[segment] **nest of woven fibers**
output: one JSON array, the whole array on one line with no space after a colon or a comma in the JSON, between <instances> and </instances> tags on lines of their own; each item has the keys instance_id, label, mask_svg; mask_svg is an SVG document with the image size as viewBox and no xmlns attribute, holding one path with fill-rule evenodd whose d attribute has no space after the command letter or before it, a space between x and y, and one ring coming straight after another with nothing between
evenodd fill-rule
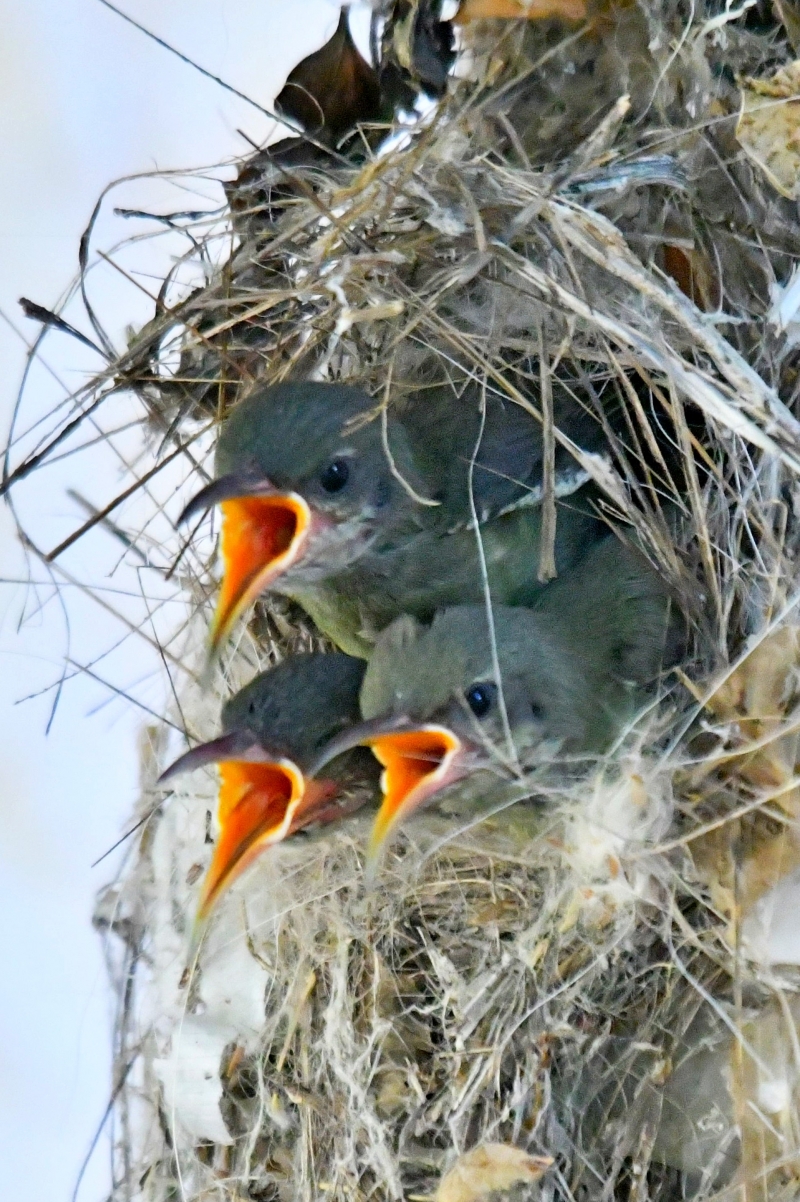
<instances>
[{"instance_id":1,"label":"nest of woven fibers","mask_svg":"<svg viewBox=\"0 0 800 1202\"><path fill-rule=\"evenodd\" d=\"M752 786L779 763L780 736L760 765L751 739L704 761L700 786L696 766L653 751L647 729L572 786L557 781L530 802L490 816L457 801L417 818L383 868L378 888L365 886L361 862L371 815L359 814L314 836L288 840L262 859L223 900L197 960L187 965L188 936L200 878L207 861L216 783L198 772L165 803L153 779L164 754L156 733L142 808L160 807L128 873L102 900L102 920L124 936L138 967L138 995L124 1056L140 1051L126 1090L145 1197L202 1197L433 1196L459 1151L490 1142L554 1158L555 1165L538 1187L556 1197L626 1197L644 1179L653 1198L737 1196L743 1177L768 1179L771 1197L794 1197L794 973L770 964L771 928L762 903L797 863L791 803L762 801L782 790ZM185 694L184 713L198 735L214 733L213 706ZM769 679L765 666L745 665L734 679L735 704ZM785 688L787 637L772 655L781 667L771 689Z\"/></svg>"},{"instance_id":2,"label":"nest of woven fibers","mask_svg":"<svg viewBox=\"0 0 800 1202\"><path fill-rule=\"evenodd\" d=\"M744 79L790 79L794 30L770 11L662 2L589 12L582 21L504 19L462 24L453 43L423 4L388 6L366 78L372 107L328 136L324 123L253 155L228 185L228 242L195 229L191 247L207 282L181 295L167 280L153 316L97 387L136 393L162 446L177 445L187 496L211 475L215 433L230 411L257 388L295 378L359 384L376 402L370 418L388 428L425 389L445 389L470 414L490 396L521 408L596 489L598 514L648 556L687 622L687 653L605 755L576 767L540 766L487 814L479 799L457 795L408 822L370 885L362 869L371 808L273 847L221 899L199 950L189 953L192 918L215 838L216 778L205 769L160 787L155 779L181 746L155 726L145 736L141 836L121 877L101 899L97 923L114 934L122 1003L118 1056L122 1199L476 1199L500 1190L555 1199L794 1198L799 1185L797 946L779 920L793 903L798 856L796 550L800 430L790 277L798 248L796 199L777 167L741 131ZM192 534L158 535L162 559L175 558L188 618L166 649L186 669L170 719L196 741L218 735L220 704L259 670L293 652L326 645L297 605L263 598L202 691L199 654L213 605L216 521L212 514ZM566 401L582 408L603 435L601 450L568 445L553 416ZM422 72L423 48L439 47L441 80ZM396 115L425 92L429 101L413 122ZM307 69L302 88L325 111ZM547 546L534 570L548 576Z\"/></svg>"}]
</instances>

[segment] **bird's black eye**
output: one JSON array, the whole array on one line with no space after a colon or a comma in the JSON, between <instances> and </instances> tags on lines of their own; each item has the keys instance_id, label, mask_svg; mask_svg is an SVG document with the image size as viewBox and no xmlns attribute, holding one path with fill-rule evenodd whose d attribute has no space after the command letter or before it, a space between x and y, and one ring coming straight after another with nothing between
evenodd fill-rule
<instances>
[{"instance_id":1,"label":"bird's black eye","mask_svg":"<svg viewBox=\"0 0 800 1202\"><path fill-rule=\"evenodd\" d=\"M350 474L350 468L346 459L338 458L331 461L323 471L320 477L320 482L324 490L331 493L339 492L347 484Z\"/></svg>"},{"instance_id":2,"label":"bird's black eye","mask_svg":"<svg viewBox=\"0 0 800 1202\"><path fill-rule=\"evenodd\" d=\"M467 703L475 716L480 719L484 717L490 710L493 702L491 686L486 684L478 683L471 686L467 691L465 695Z\"/></svg>"},{"instance_id":3,"label":"bird's black eye","mask_svg":"<svg viewBox=\"0 0 800 1202\"><path fill-rule=\"evenodd\" d=\"M545 713L543 706L537 702L533 701L531 704L531 710L534 720L541 721L544 719Z\"/></svg>"}]
</instances>

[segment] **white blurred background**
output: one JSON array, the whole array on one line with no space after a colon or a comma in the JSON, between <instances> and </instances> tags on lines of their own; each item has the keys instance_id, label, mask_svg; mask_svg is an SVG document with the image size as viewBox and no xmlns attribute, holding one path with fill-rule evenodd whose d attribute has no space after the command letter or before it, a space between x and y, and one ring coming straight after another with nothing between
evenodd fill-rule
<instances>
[{"instance_id":1,"label":"white blurred background","mask_svg":"<svg viewBox=\"0 0 800 1202\"><path fill-rule=\"evenodd\" d=\"M73 664L88 664L117 642L117 649L94 665L96 677L135 692L140 704L160 712L165 696L163 674L152 646L71 584L57 596L42 565L22 554L9 510L0 505L0 1158L3 1197L70 1200L80 1167L109 1099L111 1001L98 937L89 923L95 893L113 873L114 859L90 867L123 831L137 793L137 733L147 714L85 674L67 680L53 716L53 704L65 654ZM146 171L217 164L248 153L239 128L260 145L276 132L267 117L188 67L94 0L1 0L3 36L0 40L0 169L6 196L0 229L0 445L4 445L28 347L40 329L18 309L20 295L55 308L76 276L79 239L102 188L118 177ZM328 38L339 15L335 0L123 0L121 7L157 34L267 108L293 65ZM123 486L121 469L108 454L83 451L28 479L15 494L20 516L40 547L48 551L86 517L66 490L78 489L100 508ZM27 386L20 428L27 427L103 363L64 335L50 333ZM130 568L114 570L121 548L100 530L60 561L78 580L91 580L122 614L137 578ZM117 347L124 346L124 329L152 317L152 303L111 269L93 276L92 297ZM81 1202L103 1199L110 1189L110 1155L106 1130L85 1172L78 1196ZM164 212L178 206L149 181L127 185L120 203ZM207 208L222 201L221 189L209 181L186 196L185 207ZM145 246L140 266L154 273L169 266ZM101 244L115 236L103 215L98 232ZM65 314L91 333L78 305Z\"/></svg>"}]
</instances>

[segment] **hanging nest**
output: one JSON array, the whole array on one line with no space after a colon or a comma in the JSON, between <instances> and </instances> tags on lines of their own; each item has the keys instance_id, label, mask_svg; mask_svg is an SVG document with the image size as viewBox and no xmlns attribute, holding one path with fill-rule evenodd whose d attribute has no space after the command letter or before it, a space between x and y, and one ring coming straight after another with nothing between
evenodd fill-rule
<instances>
[{"instance_id":1,"label":"hanging nest","mask_svg":"<svg viewBox=\"0 0 800 1202\"><path fill-rule=\"evenodd\" d=\"M214 592L214 515L185 536L168 521L209 472L218 422L253 386L299 377L359 382L375 399L377 421L426 385L450 384L455 403L475 404L471 383L520 405L551 434L553 384L606 423L607 455L574 454L603 494L602 513L622 537L634 536L667 580L692 632L687 658L612 752L581 774L522 782L519 804L492 814L433 808L407 825L370 892L363 883L362 855L369 814L274 848L224 897L197 960L187 964L189 929L213 841L216 782L201 771L165 790L155 780L179 744L163 723L145 730L140 831L122 872L97 906L121 996L114 1104L120 1116L116 1199L478 1199L498 1190L551 1199L795 1199L800 1189L798 940L780 919L798 905L800 783L796 777L800 635L795 609L800 429L791 273L800 245L789 145L744 127L792 106L793 17L762 7L656 1L591 11L583 20L466 20L526 5L462 5L459 40L425 4L395 4L376 21L377 69L357 60L344 24L323 55L298 67L282 105L306 131L252 155L228 184L225 212L170 218L190 247L163 284L151 319L77 400L79 414L132 393L147 408L137 477L150 491L162 470L173 495L131 490L113 509L117 525L135 502L138 547L169 570L186 618L160 640L175 685L168 718L199 741L217 735L220 703L264 666L323 641L292 602L262 600L205 693L196 680ZM355 111L334 114L319 80L346 61ZM413 122L392 116L424 93L435 98ZM782 94L754 88L784 70Z\"/></svg>"}]
</instances>

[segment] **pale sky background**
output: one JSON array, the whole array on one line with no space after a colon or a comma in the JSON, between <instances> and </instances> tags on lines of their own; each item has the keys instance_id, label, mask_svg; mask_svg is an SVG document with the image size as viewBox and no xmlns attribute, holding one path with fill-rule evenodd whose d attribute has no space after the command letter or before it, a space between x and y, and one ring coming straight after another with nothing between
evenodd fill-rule
<instances>
[{"instance_id":1,"label":"pale sky background","mask_svg":"<svg viewBox=\"0 0 800 1202\"><path fill-rule=\"evenodd\" d=\"M98 937L89 925L94 896L113 871L113 861L90 867L126 826L136 795L136 742L143 715L85 676L67 683L49 735L44 737L53 694L14 704L55 680L67 646L64 618L50 588L38 594L49 601L37 615L34 592L12 582L28 572L7 509L0 507L0 921L0 1194L65 1202L108 1098L111 1001ZM4 182L0 248L0 446L5 444L11 410L24 367L25 341L33 341L39 328L21 314L19 295L55 307L76 275L78 241L101 189L114 178L137 172L220 163L246 151L237 126L262 143L273 129L267 118L185 66L94 0L0 0L0 175ZM326 39L338 16L331 0L125 0L119 6L213 72L268 108L292 65ZM78 487L100 506L118 491L120 476L112 457L101 452L70 457L18 490L18 503L27 528L47 550L78 525L82 515L65 490ZM72 658L85 664L125 634L119 622L73 588L66 590ZM120 688L145 679L138 692L155 708L163 704L164 686L154 655L141 640L130 638L96 669ZM141 295L110 271L93 285L93 297L119 347L127 324L147 320L152 311ZM78 576L112 588L135 589L136 577L129 569L108 577L120 550L100 532L63 562ZM101 364L59 334L46 340L44 360L71 389ZM152 208L207 207L219 196L209 184L188 206L145 182L131 185L113 203ZM25 401L26 426L64 394L41 367L32 375ZM80 1202L103 1199L109 1188L109 1146L103 1138L82 1183ZM158 250L142 249L142 265L159 268ZM113 241L112 219L98 230L101 244ZM68 311L87 330L86 321L75 306ZM31 577L44 580L43 568L32 565ZM27 600L27 621L17 629Z\"/></svg>"}]
</instances>

